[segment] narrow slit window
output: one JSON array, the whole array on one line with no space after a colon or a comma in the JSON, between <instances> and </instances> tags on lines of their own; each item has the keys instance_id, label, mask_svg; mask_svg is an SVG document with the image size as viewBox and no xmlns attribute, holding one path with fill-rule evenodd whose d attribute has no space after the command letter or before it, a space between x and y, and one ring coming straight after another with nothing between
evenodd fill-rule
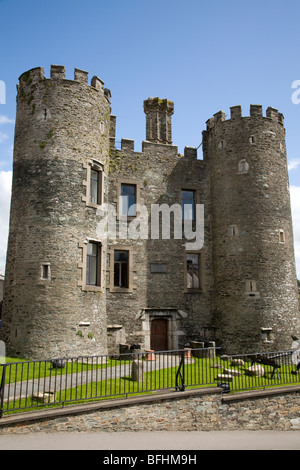
<instances>
[{"instance_id":1,"label":"narrow slit window","mask_svg":"<svg viewBox=\"0 0 300 470\"><path fill-rule=\"evenodd\" d=\"M193 190L182 190L182 214L183 220L195 220L195 191Z\"/></svg>"},{"instance_id":2,"label":"narrow slit window","mask_svg":"<svg viewBox=\"0 0 300 470\"><path fill-rule=\"evenodd\" d=\"M41 279L49 281L51 278L51 272L50 263L42 263L41 266Z\"/></svg>"},{"instance_id":3,"label":"narrow slit window","mask_svg":"<svg viewBox=\"0 0 300 470\"><path fill-rule=\"evenodd\" d=\"M285 235L284 230L280 230L279 233L279 239L280 243L284 243L285 241Z\"/></svg>"},{"instance_id":4,"label":"narrow slit window","mask_svg":"<svg viewBox=\"0 0 300 470\"><path fill-rule=\"evenodd\" d=\"M259 293L257 291L257 285L256 281L252 280L247 280L246 283L246 292L247 296L252 297L259 297Z\"/></svg>"},{"instance_id":5,"label":"narrow slit window","mask_svg":"<svg viewBox=\"0 0 300 470\"><path fill-rule=\"evenodd\" d=\"M239 230L237 225L231 225L229 228L229 235L232 237L238 237L239 235Z\"/></svg>"}]
</instances>

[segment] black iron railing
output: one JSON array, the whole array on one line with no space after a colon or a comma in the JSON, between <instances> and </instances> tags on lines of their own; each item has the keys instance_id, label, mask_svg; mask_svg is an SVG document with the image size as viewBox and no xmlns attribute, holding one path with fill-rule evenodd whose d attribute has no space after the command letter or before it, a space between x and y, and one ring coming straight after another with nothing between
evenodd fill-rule
<instances>
[{"instance_id":1,"label":"black iron railing","mask_svg":"<svg viewBox=\"0 0 300 470\"><path fill-rule=\"evenodd\" d=\"M112 356L101 356L70 358L51 360L7 363L0 365L0 417L7 413L44 407L63 406L69 403L93 401L101 399L110 399L118 397L128 397L135 394L145 394L168 389L184 391L188 388L195 387L220 386L225 391L235 391L300 383L300 376L296 366L292 359L292 352L265 353L234 356L220 356L219 348L209 348L191 349L187 348L183 350L155 352L151 351L129 353Z\"/></svg>"},{"instance_id":2,"label":"black iron railing","mask_svg":"<svg viewBox=\"0 0 300 470\"><path fill-rule=\"evenodd\" d=\"M223 369L222 373L218 373L218 378L220 383L224 390L229 391L239 391L252 389L265 389L270 387L296 384L300 384L300 373L298 369L298 365L295 361L294 357L295 351L283 351L279 352L256 353L252 354L231 356L224 356L220 358L222 362Z\"/></svg>"}]
</instances>

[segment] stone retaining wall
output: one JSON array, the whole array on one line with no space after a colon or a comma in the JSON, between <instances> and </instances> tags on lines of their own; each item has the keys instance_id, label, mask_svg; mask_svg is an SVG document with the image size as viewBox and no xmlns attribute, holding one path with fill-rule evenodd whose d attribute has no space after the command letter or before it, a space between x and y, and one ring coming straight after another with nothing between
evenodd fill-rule
<instances>
[{"instance_id":1,"label":"stone retaining wall","mask_svg":"<svg viewBox=\"0 0 300 470\"><path fill-rule=\"evenodd\" d=\"M0 420L0 434L15 433L48 432L75 432L154 431L207 431L230 430L272 430L283 431L300 430L300 387L286 387L281 389L246 393L235 395L222 394L221 390L212 388L203 390L165 393L155 397L146 396L76 407L66 407L60 410L49 410L45 412L26 414L31 421L25 419L26 415L10 417L5 417Z\"/></svg>"}]
</instances>

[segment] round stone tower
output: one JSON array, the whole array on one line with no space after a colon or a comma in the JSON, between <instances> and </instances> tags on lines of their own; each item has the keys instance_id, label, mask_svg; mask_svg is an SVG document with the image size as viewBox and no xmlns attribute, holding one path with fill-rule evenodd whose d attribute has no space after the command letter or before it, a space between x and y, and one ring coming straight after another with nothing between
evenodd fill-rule
<instances>
[{"instance_id":1,"label":"round stone tower","mask_svg":"<svg viewBox=\"0 0 300 470\"><path fill-rule=\"evenodd\" d=\"M107 334L105 300L105 281L103 261L106 250L106 241L97 239L97 209L106 194L105 179L106 160L109 154L110 91L103 88L103 82L94 76L89 86L87 72L75 69L74 81L65 79L65 69L61 66L51 66L51 79L45 78L43 68L32 69L20 77L18 86L11 210L1 335L6 344L8 354L35 359L106 353Z\"/></svg>"},{"instance_id":2,"label":"round stone tower","mask_svg":"<svg viewBox=\"0 0 300 470\"><path fill-rule=\"evenodd\" d=\"M250 117L242 117L241 106L231 107L231 118L226 121L224 112L220 112L207 122L207 129L204 133L204 150L210 170L210 178L212 201L212 247L214 282L213 291L214 300L213 307L215 325L220 328L224 350L229 353L255 352L266 350L278 350L290 348L292 332L300 332L300 322L297 283L294 256L293 236L283 117L276 109L268 108L264 118L261 105L252 105L250 109Z\"/></svg>"}]
</instances>

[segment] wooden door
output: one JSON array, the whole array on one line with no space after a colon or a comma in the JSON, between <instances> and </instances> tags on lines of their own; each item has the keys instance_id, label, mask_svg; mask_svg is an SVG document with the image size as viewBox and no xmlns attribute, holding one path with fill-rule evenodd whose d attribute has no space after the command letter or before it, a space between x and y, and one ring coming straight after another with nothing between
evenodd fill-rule
<instances>
[{"instance_id":1,"label":"wooden door","mask_svg":"<svg viewBox=\"0 0 300 470\"><path fill-rule=\"evenodd\" d=\"M155 350L156 351L160 351L167 350L168 348L168 321L167 319L157 318L158 319L153 319L151 322L151 349Z\"/></svg>"}]
</instances>

